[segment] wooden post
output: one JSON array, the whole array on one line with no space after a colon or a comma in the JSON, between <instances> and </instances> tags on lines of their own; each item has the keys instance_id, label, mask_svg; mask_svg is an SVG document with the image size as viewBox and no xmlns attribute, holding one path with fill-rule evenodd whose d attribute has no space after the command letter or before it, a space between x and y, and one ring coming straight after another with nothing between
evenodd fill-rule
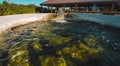
<instances>
[{"instance_id":1,"label":"wooden post","mask_svg":"<svg viewBox=\"0 0 120 66\"><path fill-rule=\"evenodd\" d=\"M70 7L70 11L72 12L72 7Z\"/></svg>"},{"instance_id":2,"label":"wooden post","mask_svg":"<svg viewBox=\"0 0 120 66\"><path fill-rule=\"evenodd\" d=\"M41 4L41 13L43 13L43 8Z\"/></svg>"},{"instance_id":3,"label":"wooden post","mask_svg":"<svg viewBox=\"0 0 120 66\"><path fill-rule=\"evenodd\" d=\"M64 11L65 9L65 5L63 5Z\"/></svg>"},{"instance_id":4,"label":"wooden post","mask_svg":"<svg viewBox=\"0 0 120 66\"><path fill-rule=\"evenodd\" d=\"M78 8L78 11L80 11L80 5Z\"/></svg>"},{"instance_id":5,"label":"wooden post","mask_svg":"<svg viewBox=\"0 0 120 66\"><path fill-rule=\"evenodd\" d=\"M48 5L47 7L48 11L48 13L50 9Z\"/></svg>"},{"instance_id":6,"label":"wooden post","mask_svg":"<svg viewBox=\"0 0 120 66\"><path fill-rule=\"evenodd\" d=\"M58 12L59 8L59 7L57 6L56 8Z\"/></svg>"},{"instance_id":7,"label":"wooden post","mask_svg":"<svg viewBox=\"0 0 120 66\"><path fill-rule=\"evenodd\" d=\"M75 6L76 12L78 9L78 5L76 3Z\"/></svg>"},{"instance_id":8,"label":"wooden post","mask_svg":"<svg viewBox=\"0 0 120 66\"><path fill-rule=\"evenodd\" d=\"M51 13L53 13L52 5L51 7L50 5Z\"/></svg>"},{"instance_id":9,"label":"wooden post","mask_svg":"<svg viewBox=\"0 0 120 66\"><path fill-rule=\"evenodd\" d=\"M92 11L96 11L96 3L94 3L93 6Z\"/></svg>"},{"instance_id":10,"label":"wooden post","mask_svg":"<svg viewBox=\"0 0 120 66\"><path fill-rule=\"evenodd\" d=\"M115 4L116 3L112 3L111 10L112 11L113 11Z\"/></svg>"}]
</instances>

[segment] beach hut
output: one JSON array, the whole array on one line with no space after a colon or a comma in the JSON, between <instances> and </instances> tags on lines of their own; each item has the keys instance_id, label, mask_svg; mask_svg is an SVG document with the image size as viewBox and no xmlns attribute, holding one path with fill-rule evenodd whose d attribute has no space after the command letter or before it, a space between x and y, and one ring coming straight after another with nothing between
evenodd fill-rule
<instances>
[{"instance_id":1,"label":"beach hut","mask_svg":"<svg viewBox=\"0 0 120 66\"><path fill-rule=\"evenodd\" d=\"M61 7L64 9L69 8L70 11L73 11L71 10L76 11L86 11L84 10L89 11L89 10L94 11L98 11L103 10L112 11L115 7L119 5L120 4L117 4L119 0L48 0L40 4L41 6L41 8L44 6L46 6L51 10L49 11L54 12L54 9L53 8L59 9ZM42 13L43 11L43 10L42 8L41 11Z\"/></svg>"}]
</instances>

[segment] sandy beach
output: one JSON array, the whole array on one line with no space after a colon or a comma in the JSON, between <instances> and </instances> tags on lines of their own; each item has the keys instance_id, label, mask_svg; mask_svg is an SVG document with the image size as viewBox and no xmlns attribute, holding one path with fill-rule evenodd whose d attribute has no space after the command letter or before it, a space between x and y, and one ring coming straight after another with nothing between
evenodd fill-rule
<instances>
[{"instance_id":1,"label":"sandy beach","mask_svg":"<svg viewBox=\"0 0 120 66\"><path fill-rule=\"evenodd\" d=\"M26 24L30 22L39 21L45 20L44 19L48 14L49 13L45 14L40 13L42 14L19 14L6 16L0 16L0 33L4 31L5 31L5 30L18 25L22 24Z\"/></svg>"}]
</instances>

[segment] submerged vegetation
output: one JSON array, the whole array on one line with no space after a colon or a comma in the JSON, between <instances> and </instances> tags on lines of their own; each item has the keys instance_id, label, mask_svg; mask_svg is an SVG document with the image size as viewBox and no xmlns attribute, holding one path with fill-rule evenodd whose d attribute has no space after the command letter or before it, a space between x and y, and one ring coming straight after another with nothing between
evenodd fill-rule
<instances>
[{"instance_id":1,"label":"submerged vegetation","mask_svg":"<svg viewBox=\"0 0 120 66\"><path fill-rule=\"evenodd\" d=\"M116 65L114 66L118 66L120 65L116 63L120 61L118 58L120 58L119 54L117 51L120 49L115 46L112 46L116 48L117 49L111 49L113 48L107 49L108 48L109 48L111 44L118 44L120 43L119 41L120 37L119 32L118 33L111 32L114 28L107 27L104 26L99 24L88 22L79 22L69 21L68 23L64 23L48 22L38 22L31 24L25 25L18 27L13 28L7 32L1 37L4 38L3 44L4 43L6 43L7 47L6 46L7 51L5 54L0 56L0 60L2 59L4 59L5 60L1 61L0 62L2 66L108 66L112 65L110 66ZM110 55L110 53L115 53L115 58L113 54ZM1 49L2 52L5 49ZM119 30L116 29L116 31L119 31ZM108 28L110 29L108 30L107 28Z\"/></svg>"}]
</instances>

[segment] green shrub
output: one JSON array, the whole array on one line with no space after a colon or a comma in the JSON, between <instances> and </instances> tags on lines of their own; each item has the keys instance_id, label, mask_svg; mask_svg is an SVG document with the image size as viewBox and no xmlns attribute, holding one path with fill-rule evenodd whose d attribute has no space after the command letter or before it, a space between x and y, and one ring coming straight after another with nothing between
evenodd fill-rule
<instances>
[{"instance_id":1,"label":"green shrub","mask_svg":"<svg viewBox=\"0 0 120 66\"><path fill-rule=\"evenodd\" d=\"M6 1L3 1L2 5L1 3L0 6L0 16L7 15L18 14L31 13L35 13L35 8L38 7L32 4L26 5L25 5L11 4Z\"/></svg>"}]
</instances>

